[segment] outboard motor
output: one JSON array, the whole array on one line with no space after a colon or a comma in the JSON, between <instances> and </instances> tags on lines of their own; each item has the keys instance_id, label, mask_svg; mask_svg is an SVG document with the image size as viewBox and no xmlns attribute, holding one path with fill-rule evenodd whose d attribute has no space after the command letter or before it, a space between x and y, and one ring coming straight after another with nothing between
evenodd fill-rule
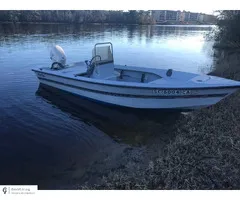
<instances>
[{"instance_id":1,"label":"outboard motor","mask_svg":"<svg viewBox=\"0 0 240 200\"><path fill-rule=\"evenodd\" d=\"M59 45L55 45L55 47L54 45L50 52L50 58L53 62L51 68L52 69L60 69L65 67L66 61L66 57L64 51Z\"/></svg>"}]
</instances>

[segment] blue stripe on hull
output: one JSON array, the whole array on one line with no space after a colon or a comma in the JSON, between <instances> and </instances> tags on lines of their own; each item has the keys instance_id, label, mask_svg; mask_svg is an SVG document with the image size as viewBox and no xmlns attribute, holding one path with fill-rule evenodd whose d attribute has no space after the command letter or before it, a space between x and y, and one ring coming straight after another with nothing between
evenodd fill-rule
<instances>
[{"instance_id":1,"label":"blue stripe on hull","mask_svg":"<svg viewBox=\"0 0 240 200\"><path fill-rule=\"evenodd\" d=\"M79 97L82 99L89 100L89 101L109 107L111 107L120 109L135 110L133 111L140 110L147 110L151 111L158 110L165 112L189 112L195 110L193 109L186 108L182 109L178 109L174 108L170 109L162 108L155 109L145 108L135 108L124 106L119 105L105 102L94 99L77 94L73 93L57 88L47 85L43 83L40 83L40 86L43 86L45 88L50 88L51 90L55 90L63 92L68 94L71 95Z\"/></svg>"}]
</instances>

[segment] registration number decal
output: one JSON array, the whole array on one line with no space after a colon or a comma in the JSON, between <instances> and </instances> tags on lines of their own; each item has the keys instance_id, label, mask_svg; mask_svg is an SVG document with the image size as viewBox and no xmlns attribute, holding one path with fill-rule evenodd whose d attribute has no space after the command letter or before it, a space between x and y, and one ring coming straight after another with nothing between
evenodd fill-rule
<instances>
[{"instance_id":1,"label":"registration number decal","mask_svg":"<svg viewBox=\"0 0 240 200\"><path fill-rule=\"evenodd\" d=\"M155 89L154 88L153 93L157 94L166 95L188 95L193 94L193 91L189 90L165 90Z\"/></svg>"}]
</instances>

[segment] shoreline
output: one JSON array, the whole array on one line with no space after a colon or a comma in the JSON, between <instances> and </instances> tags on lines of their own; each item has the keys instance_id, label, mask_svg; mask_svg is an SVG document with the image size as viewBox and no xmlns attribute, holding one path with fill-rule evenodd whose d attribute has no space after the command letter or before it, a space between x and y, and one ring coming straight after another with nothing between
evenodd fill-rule
<instances>
[{"instance_id":1,"label":"shoreline","mask_svg":"<svg viewBox=\"0 0 240 200\"><path fill-rule=\"evenodd\" d=\"M154 25L161 26L213 26L216 24L204 24L192 23L188 24L184 23L158 23L146 24L142 24L122 23L88 23L76 23L58 22L7 22L9 21L4 22L0 21L0 24L8 24L12 25L13 24L25 24L44 25L58 25L56 24L63 25L131 25L148 26L156 26Z\"/></svg>"}]
</instances>

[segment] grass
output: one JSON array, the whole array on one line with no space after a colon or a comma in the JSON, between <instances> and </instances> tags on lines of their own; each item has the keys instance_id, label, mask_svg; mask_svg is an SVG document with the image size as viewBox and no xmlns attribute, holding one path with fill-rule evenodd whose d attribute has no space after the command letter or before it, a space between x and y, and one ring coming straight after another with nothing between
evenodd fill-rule
<instances>
[{"instance_id":1,"label":"grass","mask_svg":"<svg viewBox=\"0 0 240 200\"><path fill-rule=\"evenodd\" d=\"M131 157L128 164L120 168L112 170L108 173L101 177L99 182L91 185L87 184L79 187L82 189L240 189L240 96L240 92L238 91L215 105L192 113L177 121L175 125L175 136L172 140L164 149L163 154L156 145L156 151L159 151L159 155L152 159L147 161L147 165L142 164L147 156L139 155L137 162L135 157ZM230 53L221 58L215 63L215 67L210 75L216 75L237 80L240 80L240 75L239 71L240 67L239 53Z\"/></svg>"}]
</instances>

